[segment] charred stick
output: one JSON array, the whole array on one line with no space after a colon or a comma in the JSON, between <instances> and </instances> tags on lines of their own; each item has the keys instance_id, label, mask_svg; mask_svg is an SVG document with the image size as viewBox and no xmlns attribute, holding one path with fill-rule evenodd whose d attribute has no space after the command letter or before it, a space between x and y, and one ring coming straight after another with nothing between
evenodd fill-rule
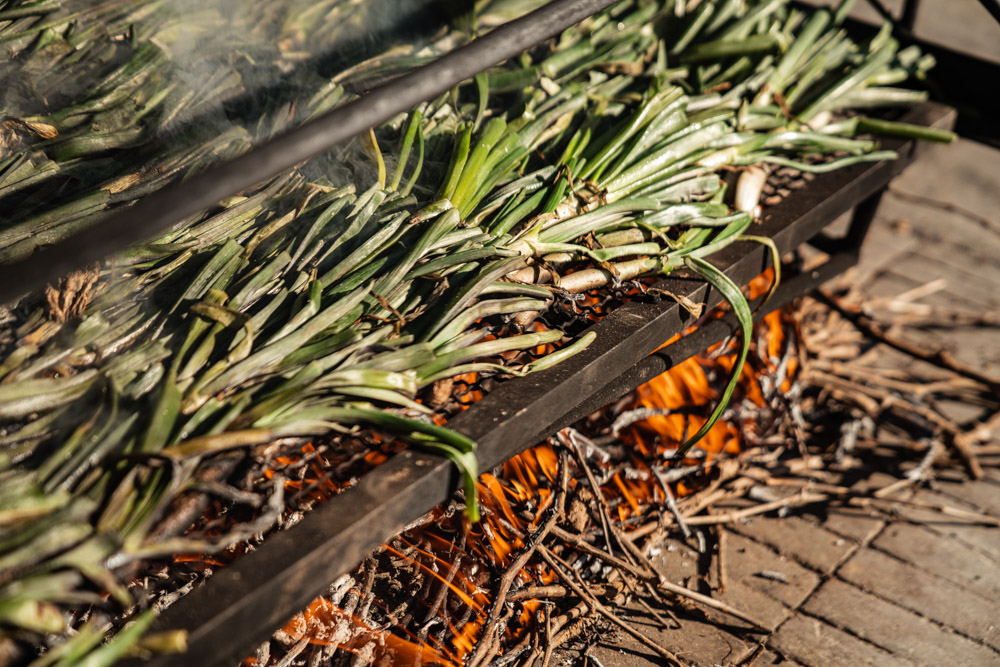
<instances>
[{"instance_id":1,"label":"charred stick","mask_svg":"<svg viewBox=\"0 0 1000 667\"><path fill-rule=\"evenodd\" d=\"M674 623L678 629L681 627L680 619L673 613L665 601L655 587L654 582L642 582L650 598L659 604L664 611Z\"/></svg>"},{"instance_id":2,"label":"charred stick","mask_svg":"<svg viewBox=\"0 0 1000 667\"><path fill-rule=\"evenodd\" d=\"M621 569L643 580L656 579L655 571L645 571L626 561L593 546L581 535L569 532L554 525L551 531L553 535L577 550L597 558L613 566Z\"/></svg>"},{"instance_id":3,"label":"charred stick","mask_svg":"<svg viewBox=\"0 0 1000 667\"><path fill-rule=\"evenodd\" d=\"M369 622L369 614L371 605L374 599L373 587L377 572L377 562L373 557L369 557L366 561L366 576L362 591L362 601L357 616L364 622Z\"/></svg>"},{"instance_id":4,"label":"charred stick","mask_svg":"<svg viewBox=\"0 0 1000 667\"><path fill-rule=\"evenodd\" d=\"M208 505L210 498L205 492L193 490L179 496L173 503L170 510L149 535L148 540L156 541L176 536L189 528L197 518L203 515ZM239 462L239 457L229 456L224 459L221 458L202 468L195 476L195 482L220 482L231 474Z\"/></svg>"},{"instance_id":5,"label":"charred stick","mask_svg":"<svg viewBox=\"0 0 1000 667\"><path fill-rule=\"evenodd\" d=\"M722 524L715 526L715 531L717 538L717 557L718 583L717 592L721 594L725 592L728 582L726 556L726 550L728 546L728 532Z\"/></svg>"},{"instance_id":6,"label":"charred stick","mask_svg":"<svg viewBox=\"0 0 1000 667\"><path fill-rule=\"evenodd\" d=\"M552 641L554 647L560 646L581 633L584 629L586 625L587 619L581 618L575 618L571 622L555 635Z\"/></svg>"},{"instance_id":7,"label":"charred stick","mask_svg":"<svg viewBox=\"0 0 1000 667\"><path fill-rule=\"evenodd\" d=\"M654 466L653 471L655 476L659 482L665 497L665 501L669 510L673 516L685 539L689 539L692 533L678 507L672 491L669 485L664 478L662 472Z\"/></svg>"},{"instance_id":8,"label":"charred stick","mask_svg":"<svg viewBox=\"0 0 1000 667\"><path fill-rule=\"evenodd\" d=\"M460 538L460 542L457 547L458 553L455 555L453 563L439 589L438 593L425 618L423 627L421 630L422 635L421 639L426 638L426 632L430 627L431 621L437 617L438 613L446 599L452 583L462 564L462 550L465 546L467 538L467 533L463 531Z\"/></svg>"},{"instance_id":9,"label":"charred stick","mask_svg":"<svg viewBox=\"0 0 1000 667\"><path fill-rule=\"evenodd\" d=\"M583 616L589 608L587 601L580 601L573 607L558 617L555 624L556 638L556 642L564 641L560 638L564 632L573 626L581 623L585 623L588 619ZM571 594L576 594L569 589Z\"/></svg>"},{"instance_id":10,"label":"charred stick","mask_svg":"<svg viewBox=\"0 0 1000 667\"><path fill-rule=\"evenodd\" d=\"M542 661L542 667L548 667L551 659L553 649L554 649L552 633L551 613L550 604L543 605L545 618L544 627L545 646Z\"/></svg>"},{"instance_id":11,"label":"charred stick","mask_svg":"<svg viewBox=\"0 0 1000 667\"><path fill-rule=\"evenodd\" d=\"M512 663L525 653L531 649L530 637L525 637L519 644L489 664L489 667L503 667Z\"/></svg>"},{"instance_id":12,"label":"charred stick","mask_svg":"<svg viewBox=\"0 0 1000 667\"><path fill-rule=\"evenodd\" d=\"M517 602L534 599L542 599L561 598L569 596L572 592L564 586L556 584L551 585L531 586L516 590L510 593L506 599L510 602ZM598 584L590 586L596 595L603 596L607 593L608 586Z\"/></svg>"},{"instance_id":13,"label":"charred stick","mask_svg":"<svg viewBox=\"0 0 1000 667\"><path fill-rule=\"evenodd\" d=\"M574 429L565 429L558 433L558 438L576 458L578 466L584 472L590 487L591 492L599 508L592 508L599 518L602 528L608 553L612 552L611 539L611 533L609 523L610 509L603 495L601 488L590 469L582 452L573 438Z\"/></svg>"},{"instance_id":14,"label":"charred stick","mask_svg":"<svg viewBox=\"0 0 1000 667\"><path fill-rule=\"evenodd\" d=\"M541 557L564 583L573 590L580 599L586 601L591 608L634 638L650 648L663 658L678 666L683 664L677 656L651 639L642 634L620 619L603 605L587 588L585 583L580 578L578 572L563 562L560 566L561 559L546 547L542 546L537 550Z\"/></svg>"}]
</instances>

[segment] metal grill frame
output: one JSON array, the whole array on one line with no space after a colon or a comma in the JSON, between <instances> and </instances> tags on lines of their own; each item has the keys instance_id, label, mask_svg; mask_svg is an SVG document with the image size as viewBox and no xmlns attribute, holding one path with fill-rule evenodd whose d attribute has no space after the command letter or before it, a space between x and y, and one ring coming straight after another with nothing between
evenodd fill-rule
<instances>
[{"instance_id":1,"label":"metal grill frame","mask_svg":"<svg viewBox=\"0 0 1000 667\"><path fill-rule=\"evenodd\" d=\"M155 630L188 629L190 649L184 659L186 665L231 665L244 658L342 574L351 570L370 552L437 505L447 501L458 482L454 468L446 459L418 450L406 450L362 477L357 485L312 510L296 525L269 538L262 546L211 576L207 583L173 605L156 621ZM552 369L502 383L470 409L454 417L447 426L475 440L482 470L490 469L730 334L736 326L730 317L714 321L662 350L656 348L689 323L691 316L674 301L625 304L591 327L599 336L588 349ZM863 240L888 183L923 152L924 146L912 140L890 139L881 143L900 155L897 161L860 165L821 176L769 209L755 232L773 238L782 255L811 240L831 257L821 268L785 281L767 307L774 309L820 285L856 263ZM710 259L737 284L745 284L768 267L768 252L757 244L735 243ZM722 297L699 279L671 277L657 286L713 308ZM910 110L901 120L942 130L954 126L956 112L940 104L926 103ZM852 208L855 212L846 235L837 239L819 238L823 229ZM168 656L145 664L160 666L175 662Z\"/></svg>"}]
</instances>

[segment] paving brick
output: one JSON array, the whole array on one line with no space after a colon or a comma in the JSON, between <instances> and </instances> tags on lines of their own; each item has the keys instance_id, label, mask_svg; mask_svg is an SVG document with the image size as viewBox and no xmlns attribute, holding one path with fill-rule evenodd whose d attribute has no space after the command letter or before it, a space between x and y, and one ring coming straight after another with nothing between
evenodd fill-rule
<instances>
[{"instance_id":1,"label":"paving brick","mask_svg":"<svg viewBox=\"0 0 1000 667\"><path fill-rule=\"evenodd\" d=\"M781 557L763 545L738 534L729 534L727 541L726 568L729 585L720 599L740 607L740 595L759 600L762 596L779 602L786 607L797 608L818 585L820 580L816 574L789 559ZM777 625L770 623L778 617L773 613L774 605L741 606L767 625ZM759 576L763 572L780 573L787 582L775 581ZM751 591L758 594L751 597ZM782 610L782 617L788 613Z\"/></svg>"},{"instance_id":2,"label":"paving brick","mask_svg":"<svg viewBox=\"0 0 1000 667\"><path fill-rule=\"evenodd\" d=\"M895 505L896 512L900 518L922 525L940 535L953 538L989 556L995 560L1000 560L1000 532L996 526L973 523L967 520L943 514L934 510L900 505ZM913 496L913 500L926 503L937 504L969 511L978 511L976 507L946 495L922 489Z\"/></svg>"},{"instance_id":3,"label":"paving brick","mask_svg":"<svg viewBox=\"0 0 1000 667\"><path fill-rule=\"evenodd\" d=\"M998 298L994 283L988 279L978 278L969 269L968 264L961 268L955 265L961 263L946 260L942 257L930 257L917 253L909 253L893 263L891 270L894 275L915 279L919 283L925 283L943 278L947 283L947 289L937 294L938 298L945 297L955 299L954 307L975 307L976 303L981 303L984 309L992 309L996 307ZM937 248L932 251L937 256Z\"/></svg>"},{"instance_id":4,"label":"paving brick","mask_svg":"<svg viewBox=\"0 0 1000 667\"><path fill-rule=\"evenodd\" d=\"M998 563L954 539L945 539L927 528L910 524L897 523L890 526L873 542L873 546L969 590L994 599L1000 599L1000 581Z\"/></svg>"},{"instance_id":5,"label":"paving brick","mask_svg":"<svg viewBox=\"0 0 1000 667\"><path fill-rule=\"evenodd\" d=\"M769 546L782 555L790 557L812 569L824 574L830 573L853 552L857 545L838 535L796 516L783 518L758 518L731 526L731 530L737 532Z\"/></svg>"},{"instance_id":6,"label":"paving brick","mask_svg":"<svg viewBox=\"0 0 1000 667\"><path fill-rule=\"evenodd\" d=\"M926 573L907 563L901 562L873 549L863 549L854 554L838 571L838 575L845 580L939 623L950 627L967 636L976 638L996 649L1000 649L1000 616L996 603L937 577Z\"/></svg>"},{"instance_id":7,"label":"paving brick","mask_svg":"<svg viewBox=\"0 0 1000 667\"><path fill-rule=\"evenodd\" d=\"M765 649L762 653L755 657L751 664L755 667L796 667L802 664L783 656L770 650Z\"/></svg>"},{"instance_id":8,"label":"paving brick","mask_svg":"<svg viewBox=\"0 0 1000 667\"><path fill-rule=\"evenodd\" d=\"M795 616L785 623L769 640L769 646L809 667L825 667L836 665L891 667L897 665L905 665L909 663L852 636L817 619L804 616Z\"/></svg>"},{"instance_id":9,"label":"paving brick","mask_svg":"<svg viewBox=\"0 0 1000 667\"><path fill-rule=\"evenodd\" d=\"M805 603L804 610L827 621L831 624L903 658L922 665L985 665L1000 662L1000 656L990 649L938 626L924 618L902 608L878 598L839 580L829 580Z\"/></svg>"},{"instance_id":10,"label":"paving brick","mask_svg":"<svg viewBox=\"0 0 1000 667\"><path fill-rule=\"evenodd\" d=\"M920 242L916 237L908 233L901 233L887 224L874 224L862 245L859 262L854 270L858 281L862 283L866 282L883 268L913 249L919 246Z\"/></svg>"},{"instance_id":11,"label":"paving brick","mask_svg":"<svg viewBox=\"0 0 1000 667\"><path fill-rule=\"evenodd\" d=\"M765 628L772 632L788 619L793 611L779 601L763 592L743 579L731 578L724 592L720 593L713 593L712 597L747 613ZM743 624L726 615L712 611L708 613L709 617L721 622Z\"/></svg>"},{"instance_id":12,"label":"paving brick","mask_svg":"<svg viewBox=\"0 0 1000 667\"><path fill-rule=\"evenodd\" d=\"M825 514L819 518L820 525L827 530L860 543L866 543L877 535L885 524L879 513L871 509L856 507L834 507L826 510Z\"/></svg>"},{"instance_id":13,"label":"paving brick","mask_svg":"<svg viewBox=\"0 0 1000 667\"><path fill-rule=\"evenodd\" d=\"M739 663L752 652L754 644L725 630L726 624L719 619L700 620L685 616L681 618L682 626L678 629L663 629L655 619L642 610L632 608L628 617L640 631L657 641L680 657L710 664Z\"/></svg>"},{"instance_id":14,"label":"paving brick","mask_svg":"<svg viewBox=\"0 0 1000 667\"><path fill-rule=\"evenodd\" d=\"M893 189L951 202L988 219L995 219L995 213L1000 202L1000 192L996 187L995 175L1000 167L1000 151L980 143L963 139L952 146L934 146L922 159L902 174L893 184ZM998 235L985 233L979 224L963 216L931 207L910 203L921 209L912 216L913 225L920 224L943 241L960 243L992 250L1000 245ZM948 178L942 178L942 174L948 174Z\"/></svg>"},{"instance_id":15,"label":"paving brick","mask_svg":"<svg viewBox=\"0 0 1000 667\"><path fill-rule=\"evenodd\" d=\"M942 3L932 2L921 4L917 13L914 31L918 37L987 60L1000 61L1000 46L995 37L995 31L984 27L992 23L992 19L983 5L973 2ZM871 4L866 2L856 2L851 7L850 16L876 26L883 24L883 18ZM902 16L903 0L881 0L881 4L894 16ZM804 0L806 4L817 6L829 6L836 4L827 0ZM953 178L940 178L941 174L948 174L945 169L937 173L940 181L951 182Z\"/></svg>"},{"instance_id":16,"label":"paving brick","mask_svg":"<svg viewBox=\"0 0 1000 667\"><path fill-rule=\"evenodd\" d=\"M975 481L969 481L951 478L953 479L941 479L937 484L937 490L947 495L955 498L974 506L987 513L1000 517L1000 482L988 478Z\"/></svg>"},{"instance_id":17,"label":"paving brick","mask_svg":"<svg viewBox=\"0 0 1000 667\"><path fill-rule=\"evenodd\" d=\"M772 630L776 628L787 619L791 612L784 604L751 585L740 575L727 565L727 589L722 593L713 591L711 596L750 614L764 626ZM686 545L674 543L672 551L663 547L652 560L655 567L671 581L680 585L686 585L688 576L696 573L697 552ZM745 539L735 535L729 535L726 557L727 562L732 562L736 558L755 558L759 569L773 568L775 555L762 548L763 554L754 549L749 557L731 545L732 541ZM735 623L744 628L742 622L734 621L731 617L708 610L708 616L721 624ZM717 567L714 562L709 577L710 582L717 587Z\"/></svg>"},{"instance_id":18,"label":"paving brick","mask_svg":"<svg viewBox=\"0 0 1000 667\"><path fill-rule=\"evenodd\" d=\"M799 605L819 583L819 576L791 560L780 556L765 546L738 534L730 532L727 537L725 554L727 587L723 593L712 592L713 597L750 614L765 627L774 630L789 617L791 610ZM675 584L687 585L687 578L697 573L697 552L684 545L674 544L672 551L662 547L652 561L656 568ZM709 611L709 616L716 622L742 628L744 624L720 613ZM769 580L756 575L762 572L777 572L786 577L787 583ZM713 562L708 579L716 585L717 564Z\"/></svg>"},{"instance_id":19,"label":"paving brick","mask_svg":"<svg viewBox=\"0 0 1000 667\"><path fill-rule=\"evenodd\" d=\"M797 515L803 519L817 524L825 530L850 539L858 543L865 544L875 536L886 525L882 514L872 508L865 508L846 505L841 506L833 505L815 504L801 508ZM855 481L849 486L856 492L864 494L894 481L897 478L881 473L874 474ZM831 483L844 485L847 480L839 479Z\"/></svg>"}]
</instances>

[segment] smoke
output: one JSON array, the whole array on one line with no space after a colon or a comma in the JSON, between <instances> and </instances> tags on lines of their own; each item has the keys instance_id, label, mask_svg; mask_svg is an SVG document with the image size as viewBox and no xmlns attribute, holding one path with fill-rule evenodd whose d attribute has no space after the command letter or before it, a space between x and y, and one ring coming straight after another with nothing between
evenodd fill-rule
<instances>
[{"instance_id":1,"label":"smoke","mask_svg":"<svg viewBox=\"0 0 1000 667\"><path fill-rule=\"evenodd\" d=\"M16 27L25 36L7 43L12 57L0 63L0 160L21 154L38 168L54 159L61 174L12 189L0 163L0 209L32 212L104 187L117 195L115 201L128 201L131 192L116 193L117 183L139 183L137 198L167 183L167 177L148 182L133 175L167 172L177 178L243 152L401 72L377 57L384 54L408 56L417 52L461 10L456 0L183 0L159 1L110 0L97 4L82 0L65 0L61 14L41 16L13 26L0 22L0 40ZM31 26L55 23L63 15L67 22L32 35ZM59 135L49 139L31 128L52 127ZM66 157L75 160L69 169L62 168Z\"/></svg>"}]
</instances>

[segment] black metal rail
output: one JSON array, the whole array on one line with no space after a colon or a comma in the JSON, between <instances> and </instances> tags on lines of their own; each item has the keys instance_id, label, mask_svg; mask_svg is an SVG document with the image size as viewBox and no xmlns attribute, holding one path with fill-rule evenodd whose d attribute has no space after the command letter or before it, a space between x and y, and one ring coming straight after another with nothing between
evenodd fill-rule
<instances>
[{"instance_id":1,"label":"black metal rail","mask_svg":"<svg viewBox=\"0 0 1000 667\"><path fill-rule=\"evenodd\" d=\"M207 584L169 608L157 622L157 629L188 629L190 647L184 665L235 664L303 608L334 579L357 565L370 551L447 498L455 485L453 466L444 459L416 450L403 452L363 477L356 486L313 510L296 527L270 537L259 549L213 575ZM503 383L473 407L455 417L448 425L479 442L478 456L483 470L490 469L573 421L616 398L729 334L731 325L725 319L712 323L659 352L652 352L690 319L674 301L655 304L629 303L611 313L591 328L599 334L592 347L558 366L541 373ZM894 176L914 160L921 149L914 141L886 140L883 145L900 153L897 161L863 165L824 175L771 208L755 233L770 236L784 253L811 239L844 212L859 207L851 231L823 269L786 282L771 307L798 296L856 262L858 245L875 212L878 197ZM767 252L759 246L740 242L717 254L712 260L739 284L745 284L767 267ZM722 298L700 280L668 279L663 288L713 307ZM951 127L955 112L929 102L910 111L903 120L937 128ZM176 664L176 659L159 658L154 665Z\"/></svg>"}]
</instances>

